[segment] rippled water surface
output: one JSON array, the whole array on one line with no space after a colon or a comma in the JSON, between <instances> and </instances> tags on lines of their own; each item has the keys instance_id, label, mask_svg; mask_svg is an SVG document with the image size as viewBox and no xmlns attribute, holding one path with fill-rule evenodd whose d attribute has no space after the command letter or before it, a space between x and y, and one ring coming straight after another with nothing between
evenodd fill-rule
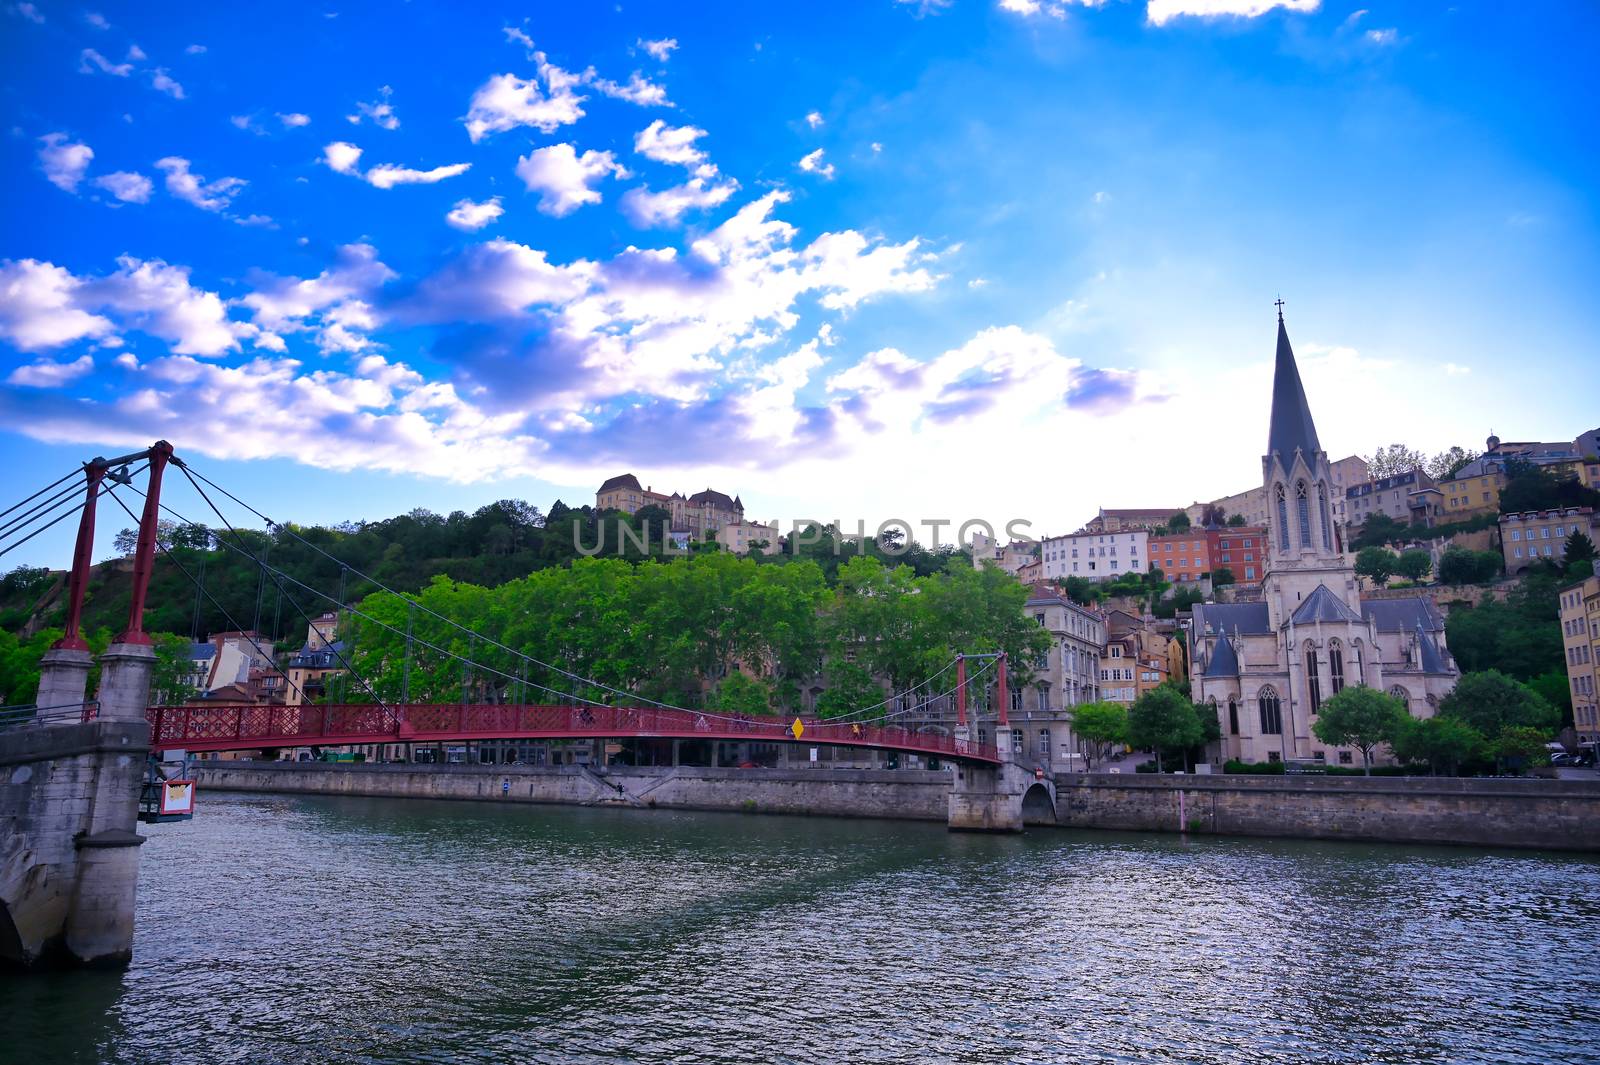
<instances>
[{"instance_id":1,"label":"rippled water surface","mask_svg":"<svg viewBox=\"0 0 1600 1065\"><path fill-rule=\"evenodd\" d=\"M1 1060L146 1062L503 1061L562 1062L1284 1062L1600 1062L1600 862L1545 854L1035 831L1019 839L955 835L934 824L212 793L194 822L146 829L135 962L126 973L0 978Z\"/></svg>"}]
</instances>

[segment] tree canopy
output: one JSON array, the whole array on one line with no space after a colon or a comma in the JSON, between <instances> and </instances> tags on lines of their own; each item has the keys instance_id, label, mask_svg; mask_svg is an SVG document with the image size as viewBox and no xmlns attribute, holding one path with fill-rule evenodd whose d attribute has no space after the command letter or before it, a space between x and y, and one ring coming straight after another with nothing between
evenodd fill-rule
<instances>
[{"instance_id":1,"label":"tree canopy","mask_svg":"<svg viewBox=\"0 0 1600 1065\"><path fill-rule=\"evenodd\" d=\"M1353 747L1361 752L1364 771L1370 776L1371 756L1374 748L1395 738L1410 719L1404 703L1396 697L1363 685L1346 686L1323 702L1311 729L1318 739L1331 745Z\"/></svg>"}]
</instances>

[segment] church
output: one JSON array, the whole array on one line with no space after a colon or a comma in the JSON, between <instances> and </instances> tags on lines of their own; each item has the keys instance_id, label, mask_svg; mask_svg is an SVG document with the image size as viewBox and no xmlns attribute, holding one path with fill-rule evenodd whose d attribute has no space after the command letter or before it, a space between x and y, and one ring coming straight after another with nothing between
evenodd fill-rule
<instances>
[{"instance_id":1,"label":"church","mask_svg":"<svg viewBox=\"0 0 1600 1065\"><path fill-rule=\"evenodd\" d=\"M1257 600L1195 605L1190 632L1191 697L1216 709L1222 732L1221 757L1249 762L1279 761L1358 765L1361 758L1352 750L1323 744L1311 730L1322 702L1348 685L1365 685L1395 694L1415 717L1433 716L1439 700L1453 688L1460 674L1446 646L1444 619L1428 597L1363 598L1351 561L1343 551L1341 531L1332 522L1333 483L1327 454L1321 447L1287 333L1280 304L1268 447L1262 463L1268 514L1268 559Z\"/></svg>"}]
</instances>

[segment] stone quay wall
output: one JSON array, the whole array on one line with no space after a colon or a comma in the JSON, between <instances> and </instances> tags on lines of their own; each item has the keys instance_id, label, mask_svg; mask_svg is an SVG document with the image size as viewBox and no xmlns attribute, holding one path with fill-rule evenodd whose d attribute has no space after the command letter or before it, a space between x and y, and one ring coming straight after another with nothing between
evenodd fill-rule
<instances>
[{"instance_id":1,"label":"stone quay wall","mask_svg":"<svg viewBox=\"0 0 1600 1065\"><path fill-rule=\"evenodd\" d=\"M1056 826L1067 828L1552 849L1600 852L1600 781L1305 776L1060 774L1056 776ZM877 817L948 822L951 775L946 772L900 770L613 767L597 772L584 767L202 762L195 765L202 809L206 790L298 793L713 810L822 816Z\"/></svg>"},{"instance_id":2,"label":"stone quay wall","mask_svg":"<svg viewBox=\"0 0 1600 1065\"><path fill-rule=\"evenodd\" d=\"M1064 827L1150 831L1184 831L1213 834L1600 851L1600 781L1465 778L1308 776L1062 774L1057 776L1057 824Z\"/></svg>"},{"instance_id":3,"label":"stone quay wall","mask_svg":"<svg viewBox=\"0 0 1600 1065\"><path fill-rule=\"evenodd\" d=\"M849 817L874 817L944 821L947 817L951 774L946 771L838 769L747 769L699 767L611 767L598 771L579 766L552 767L447 765L343 764L281 762L205 761L192 763L201 797L206 790L278 792L582 805L610 805Z\"/></svg>"}]
</instances>

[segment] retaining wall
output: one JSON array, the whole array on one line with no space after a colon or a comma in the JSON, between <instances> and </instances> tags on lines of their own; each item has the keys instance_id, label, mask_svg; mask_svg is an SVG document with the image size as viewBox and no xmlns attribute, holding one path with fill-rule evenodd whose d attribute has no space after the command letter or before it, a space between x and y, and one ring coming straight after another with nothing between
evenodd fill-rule
<instances>
[{"instance_id":1,"label":"retaining wall","mask_svg":"<svg viewBox=\"0 0 1600 1065\"><path fill-rule=\"evenodd\" d=\"M1198 832L1213 834L1453 844L1600 851L1600 781L1517 779L1204 775L1186 776L1063 774L1057 776L1057 823L1063 827Z\"/></svg>"}]
</instances>

